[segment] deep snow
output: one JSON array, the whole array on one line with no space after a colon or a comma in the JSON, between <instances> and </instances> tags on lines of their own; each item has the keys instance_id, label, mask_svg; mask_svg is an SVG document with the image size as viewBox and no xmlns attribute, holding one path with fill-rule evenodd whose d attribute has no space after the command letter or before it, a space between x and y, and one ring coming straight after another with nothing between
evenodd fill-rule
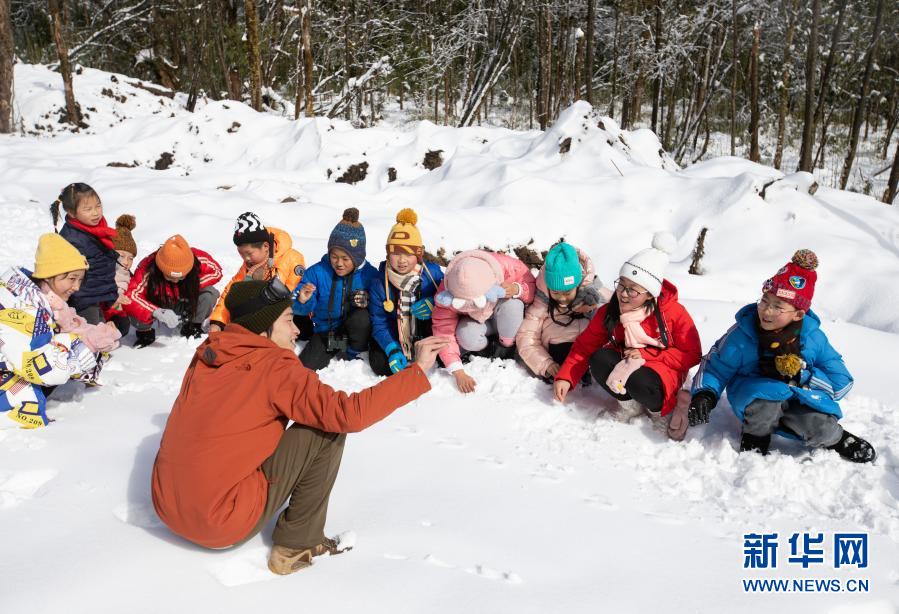
<instances>
[{"instance_id":1,"label":"deep snow","mask_svg":"<svg viewBox=\"0 0 899 614\"><path fill-rule=\"evenodd\" d=\"M622 425L603 415L611 402L595 387L576 391L565 408L552 401L550 389L513 364L475 360L468 370L479 382L477 393L462 397L444 372L432 374L433 392L350 440L330 506L329 532L354 531L357 548L286 579L266 571L267 533L234 551L204 551L171 535L154 515L147 482L162 428L195 343L167 336L148 349L121 348L107 367L99 390L66 385L47 410L57 422L37 431L20 430L9 420L0 421L0 592L4 611L241 612L262 607L326 608L333 611L671 611L809 611L895 612L899 597L899 433L893 359L899 352L894 303L899 299L899 226L895 210L864 196L822 188L814 196L778 188L762 201L757 188L779 172L740 159L720 158L679 170L649 131L623 132L578 102L546 133L487 128L451 129L427 123L354 130L344 122L321 119L297 122L255 112L234 101L203 104L193 115L180 108L181 97L163 98L126 84L127 78L85 68L74 83L82 108L94 108L85 134L0 138L0 266L31 263L37 236L51 229L47 206L68 181L87 181L99 191L110 223L122 212L135 213L140 257L177 231L218 258L230 275L240 263L230 239L235 216L253 210L268 224L288 230L310 263L318 259L343 207L356 205L367 231L370 261L382 259L381 242L400 207L415 207L428 251L532 244L539 252L561 236L589 252L608 285L624 258L647 245L654 231L667 228L680 240L668 274L697 323L706 349L727 329L737 308L757 298L759 286L800 247L814 248L821 261L815 304L824 328L857 380L844 406L846 428L872 440L880 455L874 466L853 466L826 452L811 453L781 440L769 458L735 453L740 428L724 403L714 411L710 425L690 430L684 443L671 443L645 419ZM823 566L806 570L786 564L786 536L804 532L869 531L870 567L860 573ZM57 75L43 67L16 65L16 89L25 123L46 123L63 101ZM869 594L744 595L740 578L870 578ZM743 532L780 532L782 557L771 573L743 570ZM321 376L336 387L354 391L377 381L366 364L334 363ZM701 227L709 227L702 277L687 274L693 243ZM349 165L368 161L368 177L354 186L335 182ZM428 150L443 150L444 166L429 172L420 163ZM169 170L152 170L162 151L175 153ZM136 168L107 167L108 162L136 163ZM570 152L558 153L565 138L572 137Z\"/></svg>"}]
</instances>

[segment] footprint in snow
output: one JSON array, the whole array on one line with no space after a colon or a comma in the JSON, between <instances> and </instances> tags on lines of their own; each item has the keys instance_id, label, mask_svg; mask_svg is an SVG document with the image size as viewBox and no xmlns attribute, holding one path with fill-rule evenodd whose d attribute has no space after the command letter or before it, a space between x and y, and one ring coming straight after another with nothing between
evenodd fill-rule
<instances>
[{"instance_id":1,"label":"footprint in snow","mask_svg":"<svg viewBox=\"0 0 899 614\"><path fill-rule=\"evenodd\" d=\"M160 528L164 525L157 515L151 503L124 503L120 504L113 509L113 515L122 522L128 524L141 528L148 529L153 529Z\"/></svg>"},{"instance_id":2,"label":"footprint in snow","mask_svg":"<svg viewBox=\"0 0 899 614\"><path fill-rule=\"evenodd\" d=\"M455 566L440 559L431 554L429 554L424 557L424 561L435 566L443 568L450 569L455 568Z\"/></svg>"},{"instance_id":3,"label":"footprint in snow","mask_svg":"<svg viewBox=\"0 0 899 614\"><path fill-rule=\"evenodd\" d=\"M676 526L684 525L686 521L681 518L669 514L656 512L644 512L645 516L650 519L661 524Z\"/></svg>"},{"instance_id":4,"label":"footprint in snow","mask_svg":"<svg viewBox=\"0 0 899 614\"><path fill-rule=\"evenodd\" d=\"M421 434L421 431L417 427L410 425L406 425L402 426L398 426L395 430L400 433L409 436L417 436Z\"/></svg>"},{"instance_id":5,"label":"footprint in snow","mask_svg":"<svg viewBox=\"0 0 899 614\"><path fill-rule=\"evenodd\" d=\"M613 511L619 509L619 506L601 495L588 495L583 497L583 501L589 505L603 511Z\"/></svg>"},{"instance_id":6,"label":"footprint in snow","mask_svg":"<svg viewBox=\"0 0 899 614\"><path fill-rule=\"evenodd\" d=\"M465 570L466 572L486 579L495 580L501 580L511 584L519 584L523 582L522 578L517 574L513 572L504 572L496 570L484 565L478 564Z\"/></svg>"},{"instance_id":7,"label":"footprint in snow","mask_svg":"<svg viewBox=\"0 0 899 614\"><path fill-rule=\"evenodd\" d=\"M459 439L455 437L448 437L442 439L437 442L439 446L450 449L460 449L466 447L466 444Z\"/></svg>"},{"instance_id":8,"label":"footprint in snow","mask_svg":"<svg viewBox=\"0 0 899 614\"><path fill-rule=\"evenodd\" d=\"M269 570L267 564L270 549L264 545L250 548L242 548L236 553L221 560L217 560L207 566L207 570L223 585L229 587L272 580L278 577Z\"/></svg>"},{"instance_id":9,"label":"footprint in snow","mask_svg":"<svg viewBox=\"0 0 899 614\"><path fill-rule=\"evenodd\" d=\"M9 509L42 494L42 488L57 475L58 471L51 469L40 469L42 470L23 471L11 474L0 474L0 509Z\"/></svg>"},{"instance_id":10,"label":"footprint in snow","mask_svg":"<svg viewBox=\"0 0 899 614\"><path fill-rule=\"evenodd\" d=\"M506 462L502 459L495 456L483 456L476 459L480 462L499 468L506 467Z\"/></svg>"}]
</instances>

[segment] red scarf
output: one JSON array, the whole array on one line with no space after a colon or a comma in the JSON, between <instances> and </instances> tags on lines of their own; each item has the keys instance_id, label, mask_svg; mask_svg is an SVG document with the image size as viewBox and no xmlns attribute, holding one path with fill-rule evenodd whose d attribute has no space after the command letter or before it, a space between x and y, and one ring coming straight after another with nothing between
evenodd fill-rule
<instances>
[{"instance_id":1,"label":"red scarf","mask_svg":"<svg viewBox=\"0 0 899 614\"><path fill-rule=\"evenodd\" d=\"M102 244L109 249L115 249L112 239L117 236L117 230L109 227L104 217L94 226L87 226L73 217L66 215L66 222L73 227L78 229L96 238Z\"/></svg>"}]
</instances>

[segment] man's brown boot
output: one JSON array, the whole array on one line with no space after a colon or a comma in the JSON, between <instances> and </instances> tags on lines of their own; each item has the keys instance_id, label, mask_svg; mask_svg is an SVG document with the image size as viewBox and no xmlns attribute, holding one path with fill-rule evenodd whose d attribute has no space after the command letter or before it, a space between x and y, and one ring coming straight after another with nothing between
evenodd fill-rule
<instances>
[{"instance_id":1,"label":"man's brown boot","mask_svg":"<svg viewBox=\"0 0 899 614\"><path fill-rule=\"evenodd\" d=\"M312 558L326 554L335 555L342 553L353 548L341 548L338 541L325 537L322 543L307 548L293 549L285 546L273 545L268 563L269 569L274 573L281 575L288 575L313 564Z\"/></svg>"}]
</instances>

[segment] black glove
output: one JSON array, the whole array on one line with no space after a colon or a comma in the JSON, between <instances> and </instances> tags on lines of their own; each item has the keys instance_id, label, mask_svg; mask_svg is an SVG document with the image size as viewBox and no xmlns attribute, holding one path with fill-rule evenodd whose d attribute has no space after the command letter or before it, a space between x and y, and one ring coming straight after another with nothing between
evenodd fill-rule
<instances>
[{"instance_id":1,"label":"black glove","mask_svg":"<svg viewBox=\"0 0 899 614\"><path fill-rule=\"evenodd\" d=\"M718 401L717 395L708 390L701 390L693 395L689 407L688 420L691 427L696 425L708 423L711 410L714 409Z\"/></svg>"},{"instance_id":2,"label":"black glove","mask_svg":"<svg viewBox=\"0 0 899 614\"><path fill-rule=\"evenodd\" d=\"M351 297L351 302L356 308L365 309L368 307L369 301L369 293L365 290L357 290L352 292Z\"/></svg>"},{"instance_id":3,"label":"black glove","mask_svg":"<svg viewBox=\"0 0 899 614\"><path fill-rule=\"evenodd\" d=\"M149 329L136 331L136 340L134 346L136 348L143 348L152 344L155 340L155 329L151 328Z\"/></svg>"}]
</instances>

